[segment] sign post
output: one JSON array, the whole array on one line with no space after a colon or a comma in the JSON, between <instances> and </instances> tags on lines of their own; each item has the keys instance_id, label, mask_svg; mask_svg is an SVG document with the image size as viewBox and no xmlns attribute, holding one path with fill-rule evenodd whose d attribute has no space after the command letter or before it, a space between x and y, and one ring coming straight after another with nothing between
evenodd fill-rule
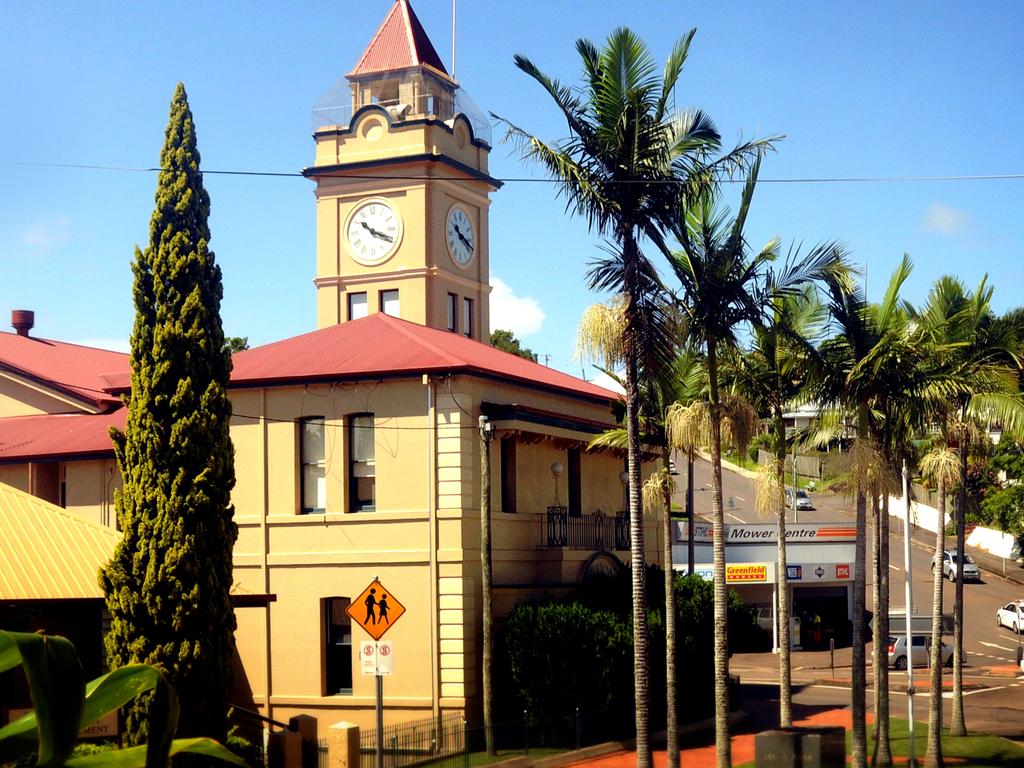
<instances>
[{"instance_id":1,"label":"sign post","mask_svg":"<svg viewBox=\"0 0 1024 768\"><path fill-rule=\"evenodd\" d=\"M905 592L905 638L908 662L907 667L908 723L908 765L912 768L916 767L914 735L914 701L913 662L911 628L912 604L911 579L911 567L909 517L910 498L909 491L909 481L906 461L903 461L902 474L904 509L903 527L904 531L904 570Z\"/></svg>"},{"instance_id":2,"label":"sign post","mask_svg":"<svg viewBox=\"0 0 1024 768\"><path fill-rule=\"evenodd\" d=\"M376 700L376 768L383 768L383 676L393 674L393 644L389 641L381 641L382 637L405 612L405 608L389 590L388 591L376 577L347 608L348 615L366 631L373 640L360 641L360 660L363 674L375 676Z\"/></svg>"}]
</instances>

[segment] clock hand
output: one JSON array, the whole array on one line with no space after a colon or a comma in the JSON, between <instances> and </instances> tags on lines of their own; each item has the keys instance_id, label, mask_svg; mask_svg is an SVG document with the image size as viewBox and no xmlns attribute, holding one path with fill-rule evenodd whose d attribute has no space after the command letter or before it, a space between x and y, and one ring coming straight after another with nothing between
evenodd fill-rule
<instances>
[{"instance_id":1,"label":"clock hand","mask_svg":"<svg viewBox=\"0 0 1024 768\"><path fill-rule=\"evenodd\" d=\"M466 246L472 253L473 250L473 246L471 242L465 237L461 231L458 226L455 226L455 231L458 237Z\"/></svg>"},{"instance_id":2,"label":"clock hand","mask_svg":"<svg viewBox=\"0 0 1024 768\"><path fill-rule=\"evenodd\" d=\"M360 225L365 229L373 236L379 239L384 240L388 242L393 242L393 237L386 234L378 231L370 226L365 222L360 222Z\"/></svg>"}]
</instances>

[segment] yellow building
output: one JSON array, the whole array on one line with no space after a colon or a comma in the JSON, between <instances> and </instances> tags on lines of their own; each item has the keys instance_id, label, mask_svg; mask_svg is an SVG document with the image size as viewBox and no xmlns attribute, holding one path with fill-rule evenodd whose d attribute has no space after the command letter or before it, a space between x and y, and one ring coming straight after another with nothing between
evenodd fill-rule
<instances>
[{"instance_id":1,"label":"yellow building","mask_svg":"<svg viewBox=\"0 0 1024 768\"><path fill-rule=\"evenodd\" d=\"M346 610L376 577L406 610L385 637L394 643L394 672L383 684L388 723L457 711L475 721L479 709L481 416L492 424L492 509L495 612L501 618L520 600L566 593L592 573L620 567L628 557L629 531L623 505L622 454L584 450L589 439L611 426L614 392L489 347L488 195L501 185L487 174L488 129L446 71L406 0L397 1L351 73L316 107L315 162L304 174L316 183L318 330L236 354L230 389L237 478L233 498L239 535L234 554L239 682L234 701L280 721L300 712L318 717L322 727L344 719L368 727L373 721L374 677L361 675L357 644L368 636ZM107 430L125 423L119 396L128 390L128 356L37 339L23 313L16 333L0 333L0 481L103 525L113 526L113 490L120 484ZM659 521L650 519L645 536L652 562L661 550ZM377 600L373 620L384 620Z\"/></svg>"}]
</instances>

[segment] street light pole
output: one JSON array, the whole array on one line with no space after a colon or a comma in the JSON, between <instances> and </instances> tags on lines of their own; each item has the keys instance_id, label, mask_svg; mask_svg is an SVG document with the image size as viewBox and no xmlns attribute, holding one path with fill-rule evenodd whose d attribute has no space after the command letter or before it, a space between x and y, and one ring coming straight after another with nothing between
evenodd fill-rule
<instances>
[{"instance_id":1,"label":"street light pole","mask_svg":"<svg viewBox=\"0 0 1024 768\"><path fill-rule=\"evenodd\" d=\"M903 516L903 525L905 601L905 638L907 657L908 735L908 764L910 768L915 768L914 719L914 695L912 641L911 634L912 610L912 593L911 589L912 571L909 531L909 507L910 503L908 469L904 459L902 470L903 498L904 503ZM876 644L881 640L876 638Z\"/></svg>"}]
</instances>

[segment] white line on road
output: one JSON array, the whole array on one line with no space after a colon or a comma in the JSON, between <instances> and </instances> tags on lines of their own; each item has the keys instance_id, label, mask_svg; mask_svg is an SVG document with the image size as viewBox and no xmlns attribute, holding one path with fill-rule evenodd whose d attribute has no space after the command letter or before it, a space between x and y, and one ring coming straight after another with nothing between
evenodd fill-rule
<instances>
[{"instance_id":1,"label":"white line on road","mask_svg":"<svg viewBox=\"0 0 1024 768\"><path fill-rule=\"evenodd\" d=\"M983 641L979 641L980 644L987 647L994 648L1009 652L1012 652L1016 649L1012 648L1006 647L996 644Z\"/></svg>"},{"instance_id":2,"label":"white line on road","mask_svg":"<svg viewBox=\"0 0 1024 768\"><path fill-rule=\"evenodd\" d=\"M889 567L891 570L900 571L901 569L895 565L889 564Z\"/></svg>"},{"instance_id":3,"label":"white line on road","mask_svg":"<svg viewBox=\"0 0 1024 768\"><path fill-rule=\"evenodd\" d=\"M741 501L745 502L746 500L744 497L736 496L734 498L740 501Z\"/></svg>"},{"instance_id":4,"label":"white line on road","mask_svg":"<svg viewBox=\"0 0 1024 768\"><path fill-rule=\"evenodd\" d=\"M1004 689L1009 686L994 686L994 687L978 689L968 691L964 691L961 695L965 697L986 692L992 692ZM953 691L947 691L942 694L943 698L953 699Z\"/></svg>"},{"instance_id":5,"label":"white line on road","mask_svg":"<svg viewBox=\"0 0 1024 768\"><path fill-rule=\"evenodd\" d=\"M726 513L726 516L730 518L739 523L744 523L743 519L734 515L730 513Z\"/></svg>"}]
</instances>

